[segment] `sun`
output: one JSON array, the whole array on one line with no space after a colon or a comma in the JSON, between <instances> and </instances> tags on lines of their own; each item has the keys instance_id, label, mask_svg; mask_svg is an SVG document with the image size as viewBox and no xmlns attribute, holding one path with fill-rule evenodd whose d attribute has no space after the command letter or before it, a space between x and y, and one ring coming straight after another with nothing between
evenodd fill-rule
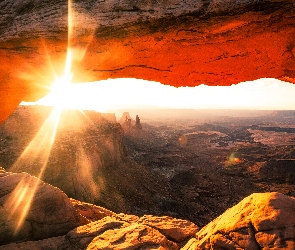
<instances>
[{"instance_id":1,"label":"sun","mask_svg":"<svg viewBox=\"0 0 295 250\"><path fill-rule=\"evenodd\" d=\"M67 54L64 71L61 76L55 75L55 80L49 88L50 92L46 97L48 102L54 107L42 126L17 160L10 169L12 171L16 168L21 168L24 166L36 163L36 162L41 163L40 168L35 175L38 178L33 187L21 180L5 203L11 208L9 212L9 218L16 218L17 223L14 226L14 233L17 234L22 227L31 206L33 202L41 179L46 169L58 128L60 122L61 112L67 103L66 101L73 77L71 70L72 66L72 53L70 45L70 41L72 30L72 23L71 0L69 0L68 3L68 45ZM19 206L19 204L24 204L23 206Z\"/></svg>"},{"instance_id":2,"label":"sun","mask_svg":"<svg viewBox=\"0 0 295 250\"><path fill-rule=\"evenodd\" d=\"M72 57L72 53L70 49L68 49L66 62L64 72L62 76L59 76L55 75L55 80L51 85L49 88L50 90L49 94L45 97L39 100L39 101L45 105L48 105L56 107L61 109L67 107L67 97L69 93L72 83L71 83L73 76L71 72Z\"/></svg>"}]
</instances>

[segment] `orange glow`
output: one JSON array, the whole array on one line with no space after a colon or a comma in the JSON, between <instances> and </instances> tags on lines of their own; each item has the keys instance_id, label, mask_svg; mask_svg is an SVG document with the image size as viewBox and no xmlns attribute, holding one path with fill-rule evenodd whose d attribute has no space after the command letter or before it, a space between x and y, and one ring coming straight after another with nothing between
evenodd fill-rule
<instances>
[{"instance_id":1,"label":"orange glow","mask_svg":"<svg viewBox=\"0 0 295 250\"><path fill-rule=\"evenodd\" d=\"M183 135L178 139L180 144L182 145L186 145L188 140L186 135Z\"/></svg>"},{"instance_id":2,"label":"orange glow","mask_svg":"<svg viewBox=\"0 0 295 250\"><path fill-rule=\"evenodd\" d=\"M17 234L21 228L27 216L36 193L41 179L47 166L52 147L55 140L56 134L60 119L61 111L63 104L63 99L67 92L68 87L70 84L73 76L71 72L72 60L72 53L70 47L70 42L72 34L72 7L70 0L68 2L68 45L67 56L63 74L60 78L54 71L55 80L50 88L53 97L55 101L55 106L50 114L36 135L28 145L24 151L10 169L12 172L16 169L27 169L34 170L32 174L39 178L32 181L27 182L25 176L18 184L6 201L4 205L9 213L8 219L14 222L15 234ZM28 75L22 75L22 78L33 77ZM34 166L39 166L41 162L41 168L34 169ZM83 156L83 162L87 165L85 161L85 156ZM50 57L48 54L48 59L50 63Z\"/></svg>"},{"instance_id":3,"label":"orange glow","mask_svg":"<svg viewBox=\"0 0 295 250\"><path fill-rule=\"evenodd\" d=\"M233 164L237 164L243 161L238 157L234 154L236 153L231 153L227 160L226 164L229 165Z\"/></svg>"}]
</instances>

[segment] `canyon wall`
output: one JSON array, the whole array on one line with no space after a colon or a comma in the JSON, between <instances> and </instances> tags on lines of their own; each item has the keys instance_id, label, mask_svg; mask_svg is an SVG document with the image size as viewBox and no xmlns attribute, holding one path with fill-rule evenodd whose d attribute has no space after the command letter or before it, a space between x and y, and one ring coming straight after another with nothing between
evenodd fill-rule
<instances>
[{"instance_id":1,"label":"canyon wall","mask_svg":"<svg viewBox=\"0 0 295 250\"><path fill-rule=\"evenodd\" d=\"M120 124L114 122L110 122L105 118L113 118L112 114L103 114L91 111L65 110L57 117L53 116L54 112L51 107L35 106L20 106L5 122L0 125L0 150L1 156L0 165L11 172L25 172L37 177L50 184L59 188L70 197L83 201L103 206L116 212L131 213L141 215L145 213L158 214L169 214L169 209L165 209L163 203L168 199L172 199L167 180L162 176L153 174L150 170L136 163L127 156L123 140L123 130ZM54 121L59 120L58 124L54 130Z\"/></svg>"}]
</instances>

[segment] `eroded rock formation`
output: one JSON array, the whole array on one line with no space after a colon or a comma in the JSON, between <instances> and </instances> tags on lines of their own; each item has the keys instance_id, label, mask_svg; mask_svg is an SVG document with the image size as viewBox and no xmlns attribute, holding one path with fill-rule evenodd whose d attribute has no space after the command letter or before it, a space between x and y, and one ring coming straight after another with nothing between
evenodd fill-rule
<instances>
[{"instance_id":1,"label":"eroded rock formation","mask_svg":"<svg viewBox=\"0 0 295 250\"><path fill-rule=\"evenodd\" d=\"M14 145L12 150L6 139L0 141L1 160L0 165L11 172L26 172L36 177L40 176L42 180L62 190L70 197L83 201L101 205L116 212L132 213L142 215L146 213L162 214L164 207L162 203L171 196L168 183L164 177L155 175L149 170L138 164L127 156L123 140L123 130L119 123L113 123L112 114L107 115L92 111L64 110L60 115L59 123L54 133L47 117L52 117L52 108L40 106L20 106L0 127L0 134ZM50 150L50 155L45 159L46 151ZM54 136L54 141L50 149L50 143ZM42 166L46 162L46 169Z\"/></svg>"},{"instance_id":2,"label":"eroded rock formation","mask_svg":"<svg viewBox=\"0 0 295 250\"><path fill-rule=\"evenodd\" d=\"M227 85L263 77L272 77L292 81L295 76L294 1L286 0L241 1L237 0L219 1L214 0L204 1L139 1L72 1L72 28L70 34L71 38L68 42L68 1L14 1L10 0L0 2L0 49L1 63L0 67L1 121L11 113L21 100L33 100L45 94L46 88L54 78L54 70L58 75L63 71L68 44L72 47L74 82L78 82L123 77L131 77L156 81L175 86L193 86L201 84L216 85Z\"/></svg>"},{"instance_id":3,"label":"eroded rock formation","mask_svg":"<svg viewBox=\"0 0 295 250\"><path fill-rule=\"evenodd\" d=\"M0 177L0 202L1 206L0 211L0 245L15 241L39 240L62 235L75 228L80 225L86 224L88 220L81 216L76 210L66 195L61 190L43 182L36 178L24 173L16 173L6 172L1 168Z\"/></svg>"},{"instance_id":4,"label":"eroded rock formation","mask_svg":"<svg viewBox=\"0 0 295 250\"><path fill-rule=\"evenodd\" d=\"M20 228L19 237L8 237L9 233L9 222L11 219L8 212L3 213L8 207L4 205L1 214L1 224L0 228L1 234L0 249L90 249L122 249L126 248L131 249L139 248L146 249L179 249L184 244L186 240L194 236L199 229L194 223L187 221L164 216L163 217L147 216L140 218L134 215L118 214L101 207L71 199L69 199L58 189L40 181L35 195L33 196L32 205L29 209L29 213L25 217L25 222ZM15 177L29 179L25 183L39 180L27 174L18 174L8 173L2 170L1 174L1 178L8 177L5 181L1 182L0 193L5 192L5 196L1 198L1 202L6 201L2 204L5 204L15 192ZM35 190L33 185L23 188L18 192L26 192L30 193ZM17 209L23 211L28 201L27 193L24 200ZM37 224L30 229L27 224ZM12 188L8 189L9 183ZM20 205L15 202L13 205ZM9 242L19 242L9 244Z\"/></svg>"},{"instance_id":5,"label":"eroded rock formation","mask_svg":"<svg viewBox=\"0 0 295 250\"><path fill-rule=\"evenodd\" d=\"M1 184L0 188L2 209L1 214L1 224L0 229L1 233L0 250L11 249L117 249L180 249L184 250L209 249L294 249L295 241L295 218L294 214L295 204L295 199L278 193L258 193L248 196L235 206L228 210L199 231L198 226L191 222L166 216L158 216L146 215L142 217L122 213L118 214L101 207L68 198L58 189L40 181L27 215L25 217L25 222L19 229L18 237L11 237L8 222L12 220L8 213L15 209L8 209L6 204L14 194L20 179L25 180L29 186L20 190L20 192L28 191L30 194L34 189L34 183L39 180L27 174L13 174L1 170ZM24 209L27 200L26 198L18 208ZM33 226L35 222L35 227L30 228L29 224ZM13 205L17 205L16 201Z\"/></svg>"}]
</instances>

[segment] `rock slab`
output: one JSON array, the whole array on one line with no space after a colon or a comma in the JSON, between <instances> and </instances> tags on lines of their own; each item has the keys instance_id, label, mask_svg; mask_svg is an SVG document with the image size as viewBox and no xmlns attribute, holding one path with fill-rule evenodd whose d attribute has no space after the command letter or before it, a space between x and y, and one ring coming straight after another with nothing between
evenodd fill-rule
<instances>
[{"instance_id":1,"label":"rock slab","mask_svg":"<svg viewBox=\"0 0 295 250\"><path fill-rule=\"evenodd\" d=\"M294 249L295 245L295 199L279 193L264 193L260 194L256 193L247 197L235 206L229 209L198 232L195 239L190 241L183 249L234 249L249 249L253 250L266 249Z\"/></svg>"},{"instance_id":2,"label":"rock slab","mask_svg":"<svg viewBox=\"0 0 295 250\"><path fill-rule=\"evenodd\" d=\"M61 190L43 182L36 178L24 173L20 173L16 174L2 171L0 175L0 245L6 244L10 242L17 241L39 240L62 235L75 228L88 222L88 220L81 216L76 210L66 195Z\"/></svg>"}]
</instances>

